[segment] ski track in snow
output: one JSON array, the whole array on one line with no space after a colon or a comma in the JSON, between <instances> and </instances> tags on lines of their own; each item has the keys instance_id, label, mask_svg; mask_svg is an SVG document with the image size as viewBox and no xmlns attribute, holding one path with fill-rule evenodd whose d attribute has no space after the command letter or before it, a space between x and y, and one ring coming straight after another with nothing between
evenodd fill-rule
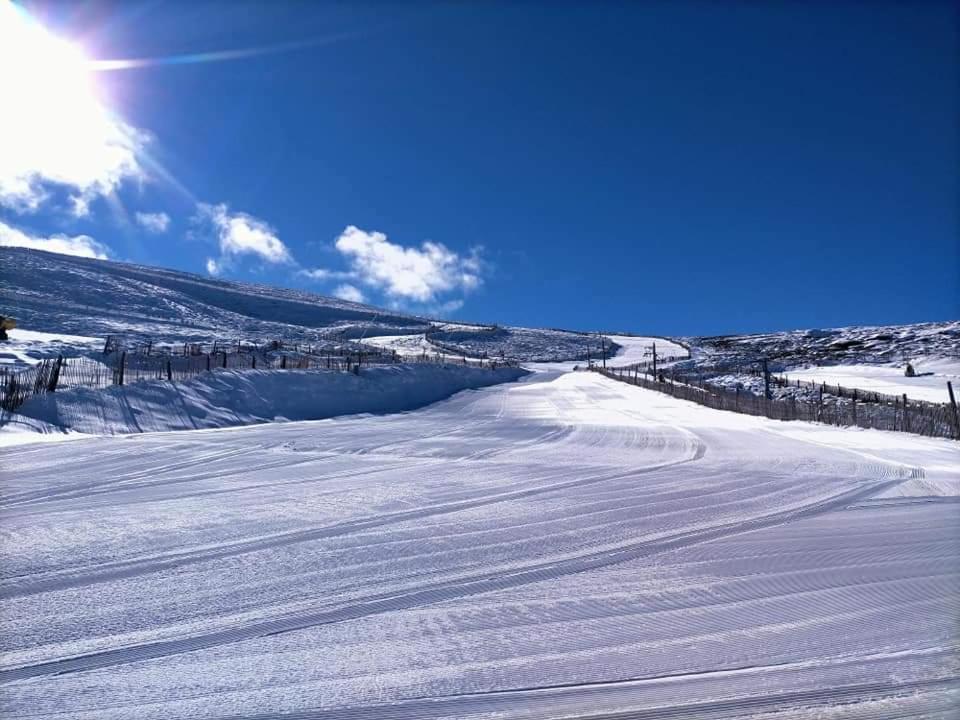
<instances>
[{"instance_id":1,"label":"ski track in snow","mask_svg":"<svg viewBox=\"0 0 960 720\"><path fill-rule=\"evenodd\" d=\"M812 717L948 717L960 700L957 618L960 613L960 507L953 497L895 497L896 491L958 454L955 442L901 437L889 454L876 433L786 424L713 411L593 375L551 369L517 383L467 392L413 413L17 446L4 452L1 512L4 563L0 573L0 715L21 718L289 718Z\"/></svg>"}]
</instances>

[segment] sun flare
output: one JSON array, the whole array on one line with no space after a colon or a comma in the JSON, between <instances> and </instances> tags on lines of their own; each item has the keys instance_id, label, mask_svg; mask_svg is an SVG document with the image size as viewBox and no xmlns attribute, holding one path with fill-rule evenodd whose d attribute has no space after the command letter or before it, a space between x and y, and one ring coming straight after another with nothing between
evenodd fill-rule
<instances>
[{"instance_id":1,"label":"sun flare","mask_svg":"<svg viewBox=\"0 0 960 720\"><path fill-rule=\"evenodd\" d=\"M45 182L68 186L78 191L73 197L75 210L82 214L90 197L111 192L125 177L141 175L137 154L144 140L141 134L112 113L99 96L89 60L80 46L55 35L11 2L0 0L0 81L6 105L16 111L0 113L0 203L33 211L47 196L41 184Z\"/></svg>"}]
</instances>

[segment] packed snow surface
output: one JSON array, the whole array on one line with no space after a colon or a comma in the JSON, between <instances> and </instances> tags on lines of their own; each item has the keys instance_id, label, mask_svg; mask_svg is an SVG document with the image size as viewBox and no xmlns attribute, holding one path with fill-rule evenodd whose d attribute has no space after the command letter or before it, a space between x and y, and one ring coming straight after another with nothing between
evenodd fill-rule
<instances>
[{"instance_id":1,"label":"packed snow surface","mask_svg":"<svg viewBox=\"0 0 960 720\"><path fill-rule=\"evenodd\" d=\"M191 718L402 718L691 717L950 717L960 700L957 619L960 608L960 556L957 442L785 422L718 412L584 372L543 371L511 383L459 394L416 412L23 445L3 453L0 708L6 717L97 720Z\"/></svg>"}]
</instances>

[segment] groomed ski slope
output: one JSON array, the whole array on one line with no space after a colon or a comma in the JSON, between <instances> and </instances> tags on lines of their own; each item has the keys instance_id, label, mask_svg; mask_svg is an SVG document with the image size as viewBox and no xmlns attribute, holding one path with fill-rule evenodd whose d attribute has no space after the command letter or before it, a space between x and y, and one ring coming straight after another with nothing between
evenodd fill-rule
<instances>
[{"instance_id":1,"label":"groomed ski slope","mask_svg":"<svg viewBox=\"0 0 960 720\"><path fill-rule=\"evenodd\" d=\"M3 452L0 715L21 718L290 718L953 717L960 698L957 620L960 604L957 443L916 437L788 423L718 412L583 372L548 370L514 383L466 392L412 413L26 445Z\"/></svg>"}]
</instances>

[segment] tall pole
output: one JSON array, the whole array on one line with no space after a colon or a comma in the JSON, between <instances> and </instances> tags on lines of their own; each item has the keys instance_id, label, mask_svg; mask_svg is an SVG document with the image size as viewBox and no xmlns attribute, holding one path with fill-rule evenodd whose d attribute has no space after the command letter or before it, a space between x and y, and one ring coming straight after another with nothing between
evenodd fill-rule
<instances>
[{"instance_id":1,"label":"tall pole","mask_svg":"<svg viewBox=\"0 0 960 720\"><path fill-rule=\"evenodd\" d=\"M764 377L765 397L767 400L771 399L770 386L770 377L767 358L764 358L762 362L763 371Z\"/></svg>"},{"instance_id":2,"label":"tall pole","mask_svg":"<svg viewBox=\"0 0 960 720\"><path fill-rule=\"evenodd\" d=\"M606 356L605 339L601 334L601 346L602 356L603 368L606 369Z\"/></svg>"},{"instance_id":3,"label":"tall pole","mask_svg":"<svg viewBox=\"0 0 960 720\"><path fill-rule=\"evenodd\" d=\"M957 438L960 439L960 415L958 415L958 408L951 380L946 382L947 384L950 402L952 409L954 418L954 422Z\"/></svg>"},{"instance_id":4,"label":"tall pole","mask_svg":"<svg viewBox=\"0 0 960 720\"><path fill-rule=\"evenodd\" d=\"M657 361L656 346L655 341L652 346L653 360L653 374L655 380L657 376Z\"/></svg>"}]
</instances>

